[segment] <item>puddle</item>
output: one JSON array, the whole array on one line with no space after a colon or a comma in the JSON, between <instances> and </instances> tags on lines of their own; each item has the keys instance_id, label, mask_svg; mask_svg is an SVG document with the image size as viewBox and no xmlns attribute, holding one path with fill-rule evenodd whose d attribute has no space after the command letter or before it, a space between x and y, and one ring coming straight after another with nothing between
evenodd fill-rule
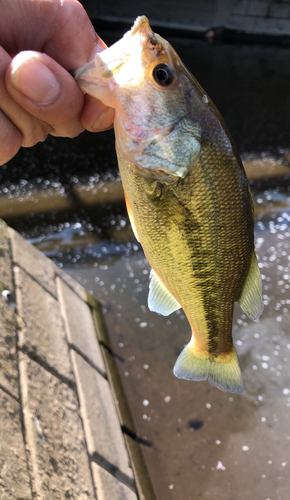
<instances>
[{"instance_id":1,"label":"puddle","mask_svg":"<svg viewBox=\"0 0 290 500\"><path fill-rule=\"evenodd\" d=\"M206 382L194 383L176 379L172 372L176 358L190 337L189 325L181 310L165 318L147 310L149 266L129 227L116 164L112 132L99 135L85 134L72 141L50 138L46 143L22 152L5 167L1 168L0 212L7 222L43 251L104 303L106 319L119 370L134 418L138 434L145 443L143 448L158 500L174 498L178 500L214 499L241 500L283 500L289 499L290 435L290 217L289 120L290 114L288 49L267 46L209 45L200 41L174 40L173 44L221 110L242 154L251 182L255 203L256 247L262 274L265 311L259 323L252 323L236 306L233 333L245 381L245 393L236 396L221 392Z\"/></svg>"}]
</instances>

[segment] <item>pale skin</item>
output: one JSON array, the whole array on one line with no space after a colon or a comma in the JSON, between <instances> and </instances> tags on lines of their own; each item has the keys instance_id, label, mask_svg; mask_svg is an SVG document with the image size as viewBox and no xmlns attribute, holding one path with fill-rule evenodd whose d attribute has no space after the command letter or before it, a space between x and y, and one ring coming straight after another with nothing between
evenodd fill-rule
<instances>
[{"instance_id":1,"label":"pale skin","mask_svg":"<svg viewBox=\"0 0 290 500\"><path fill-rule=\"evenodd\" d=\"M83 93L70 73L92 59L95 53L103 50L106 46L96 33L86 13L80 3L76 0L0 0L0 166L8 162L17 153L21 146L30 147L45 140L48 135L76 138L84 129L95 132L112 128L114 115L113 109Z\"/></svg>"}]
</instances>

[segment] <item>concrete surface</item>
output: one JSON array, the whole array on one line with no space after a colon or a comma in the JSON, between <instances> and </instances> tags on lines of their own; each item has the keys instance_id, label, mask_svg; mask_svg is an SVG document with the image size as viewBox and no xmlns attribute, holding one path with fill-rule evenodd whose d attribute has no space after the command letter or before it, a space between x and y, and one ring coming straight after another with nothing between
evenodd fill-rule
<instances>
[{"instance_id":1,"label":"concrete surface","mask_svg":"<svg viewBox=\"0 0 290 500\"><path fill-rule=\"evenodd\" d=\"M137 496L135 481L100 347L96 334L96 325L93 319L92 301L84 289L58 268L46 257L22 239L17 233L0 221L0 500L26 500L34 498L44 500L86 499L103 500L136 500L143 495Z\"/></svg>"},{"instance_id":2,"label":"concrete surface","mask_svg":"<svg viewBox=\"0 0 290 500\"><path fill-rule=\"evenodd\" d=\"M195 31L206 31L212 28L221 27L258 35L289 35L290 29L290 0L210 0L206 1L200 0L194 0L190 2L186 0L162 0L157 3L152 0L139 0L133 3L129 0L120 3L115 0L108 0L104 2L96 2L92 0L80 0L93 20L99 20L132 23L137 16L145 14L150 19L152 26L166 26L171 28Z\"/></svg>"}]
</instances>

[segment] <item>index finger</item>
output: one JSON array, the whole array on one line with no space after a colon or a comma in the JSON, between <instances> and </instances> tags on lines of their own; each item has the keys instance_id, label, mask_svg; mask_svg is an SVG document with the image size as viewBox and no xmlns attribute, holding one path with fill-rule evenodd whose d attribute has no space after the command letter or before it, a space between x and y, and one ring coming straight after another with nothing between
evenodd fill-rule
<instances>
[{"instance_id":1,"label":"index finger","mask_svg":"<svg viewBox=\"0 0 290 500\"><path fill-rule=\"evenodd\" d=\"M5 0L0 0L0 43L6 51L12 54L16 54L23 50L33 50L45 53L56 61L69 71L75 69L89 61L93 53L106 47L104 43L98 36L85 10L77 0L53 0L49 1L43 0L20 0L12 2Z\"/></svg>"}]
</instances>

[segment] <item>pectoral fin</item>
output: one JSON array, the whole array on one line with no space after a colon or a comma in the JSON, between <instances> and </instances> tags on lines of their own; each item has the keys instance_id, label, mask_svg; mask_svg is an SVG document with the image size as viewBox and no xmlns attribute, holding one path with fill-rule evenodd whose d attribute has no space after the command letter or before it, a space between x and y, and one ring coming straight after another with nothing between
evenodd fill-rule
<instances>
[{"instance_id":1,"label":"pectoral fin","mask_svg":"<svg viewBox=\"0 0 290 500\"><path fill-rule=\"evenodd\" d=\"M239 305L251 320L257 321L263 310L262 283L260 271L258 265L257 258L255 252L253 252L250 266L247 277L245 281L243 289L240 297L238 301Z\"/></svg>"},{"instance_id":2,"label":"pectoral fin","mask_svg":"<svg viewBox=\"0 0 290 500\"><path fill-rule=\"evenodd\" d=\"M150 279L148 301L148 306L151 311L159 313L166 316L181 308L181 306L165 287L156 274L153 269L151 270Z\"/></svg>"}]
</instances>

